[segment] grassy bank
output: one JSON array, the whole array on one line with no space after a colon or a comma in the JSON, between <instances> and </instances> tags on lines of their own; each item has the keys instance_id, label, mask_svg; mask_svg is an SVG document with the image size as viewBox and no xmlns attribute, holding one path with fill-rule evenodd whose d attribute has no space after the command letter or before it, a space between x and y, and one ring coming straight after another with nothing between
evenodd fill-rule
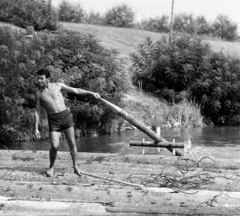
<instances>
[{"instance_id":1,"label":"grassy bank","mask_svg":"<svg viewBox=\"0 0 240 216\"><path fill-rule=\"evenodd\" d=\"M96 35L99 40L105 46L110 49L115 49L120 52L121 56L129 60L129 54L136 51L139 44L143 42L147 38L145 37L149 37L154 41L158 40L164 36L169 36L165 33L159 33L141 30L137 29L121 28L117 28L105 26L92 25L88 24L65 23L61 23L62 28L80 31L84 33L90 33ZM229 42L214 38L203 38L203 42L209 43L214 51L222 51L227 54L231 55L240 56L240 42Z\"/></svg>"},{"instance_id":2,"label":"grassy bank","mask_svg":"<svg viewBox=\"0 0 240 216\"><path fill-rule=\"evenodd\" d=\"M119 28L104 26L76 23L67 23L65 22L60 24L61 28L79 31L83 33L89 33L95 35L102 45L109 49L114 49L118 50L121 56L129 60L129 54L136 51L139 44L141 43L148 37L152 38L155 41L159 39L164 36L169 36L165 33L159 33L141 30L137 29L125 28ZM219 39L206 37L208 38L203 38L203 41L209 43L214 51L222 51L226 54L238 56L240 57L240 42L232 42L224 41ZM0 26L9 26L16 30L23 30L23 29L7 23L0 22Z\"/></svg>"},{"instance_id":3,"label":"grassy bank","mask_svg":"<svg viewBox=\"0 0 240 216\"><path fill-rule=\"evenodd\" d=\"M85 33L89 33L95 35L103 45L109 49L115 49L119 51L121 57L125 58L129 66L130 64L129 54L136 51L137 47L139 43L143 42L146 37L151 37L154 41L167 34L156 33L152 32L133 29L127 28L119 28L104 26L93 25L87 24L65 23L61 23L62 28L63 28L71 30L76 30Z\"/></svg>"},{"instance_id":4,"label":"grassy bank","mask_svg":"<svg viewBox=\"0 0 240 216\"><path fill-rule=\"evenodd\" d=\"M182 101L181 103L170 105L165 101L160 99L149 93L146 93L140 90L132 89L125 95L124 102L124 109L130 114L140 121L141 121L147 126L149 126L154 129L157 127L165 127L172 128L181 127L185 128L203 126L203 118L201 115L199 106L191 102L187 101ZM124 124L124 122L121 123Z\"/></svg>"},{"instance_id":5,"label":"grassy bank","mask_svg":"<svg viewBox=\"0 0 240 216\"><path fill-rule=\"evenodd\" d=\"M84 33L90 33L96 36L102 44L109 49L117 49L122 57L129 58L129 54L137 50L138 45L144 41L146 37L150 37L155 41L164 36L169 35L165 33L159 33L141 30L137 29L125 28L118 28L106 26L92 25L88 24L66 23L65 22L60 24L61 27L67 29L80 31ZM209 43L214 51L222 51L226 54L238 56L240 57L240 42L232 42L224 41L220 39L212 38L206 37L208 38L203 38L203 41ZM15 26L7 23L0 22L0 26L6 25L11 27L17 30L21 30L21 28Z\"/></svg>"}]
</instances>

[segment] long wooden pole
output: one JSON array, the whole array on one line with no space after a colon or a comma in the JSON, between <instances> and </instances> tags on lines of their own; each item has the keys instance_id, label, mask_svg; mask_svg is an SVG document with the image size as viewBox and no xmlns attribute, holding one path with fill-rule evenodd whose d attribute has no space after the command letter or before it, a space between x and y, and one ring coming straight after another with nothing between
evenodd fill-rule
<instances>
[{"instance_id":1,"label":"long wooden pole","mask_svg":"<svg viewBox=\"0 0 240 216\"><path fill-rule=\"evenodd\" d=\"M119 180L110 178L111 177L104 177L96 175L82 171L81 170L81 174L83 174L94 178L98 178L103 179L108 181L112 181L118 183L126 185L140 188L144 188L144 186L139 184L134 184L132 183Z\"/></svg>"},{"instance_id":2,"label":"long wooden pole","mask_svg":"<svg viewBox=\"0 0 240 216\"><path fill-rule=\"evenodd\" d=\"M174 0L172 0L171 15L170 25L169 36L169 42L171 42L172 35L173 29L173 18L174 14L173 16L174 12L173 13L174 9Z\"/></svg>"},{"instance_id":3,"label":"long wooden pole","mask_svg":"<svg viewBox=\"0 0 240 216\"><path fill-rule=\"evenodd\" d=\"M168 142L160 136L156 134L156 133L149 129L140 122L135 119L135 118L119 107L102 98L99 98L99 99L105 106L109 108L120 116L124 119L129 122L140 130L154 140L158 142ZM176 154L177 156L181 156L183 155L181 151L176 150ZM173 152L173 148L167 147L166 147L169 151Z\"/></svg>"}]
</instances>

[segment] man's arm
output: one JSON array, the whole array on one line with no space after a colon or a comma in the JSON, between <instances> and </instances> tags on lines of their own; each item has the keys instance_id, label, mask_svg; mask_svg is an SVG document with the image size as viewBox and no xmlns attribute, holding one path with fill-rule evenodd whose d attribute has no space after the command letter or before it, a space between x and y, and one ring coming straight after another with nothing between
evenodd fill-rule
<instances>
[{"instance_id":1,"label":"man's arm","mask_svg":"<svg viewBox=\"0 0 240 216\"><path fill-rule=\"evenodd\" d=\"M40 99L39 94L40 93L36 92L35 97L35 105L34 120L34 134L35 138L38 138L36 139L40 138L40 133L38 129L40 118Z\"/></svg>"},{"instance_id":2,"label":"man's arm","mask_svg":"<svg viewBox=\"0 0 240 216\"><path fill-rule=\"evenodd\" d=\"M79 88L75 88L68 86L63 83L58 83L58 85L60 85L64 91L65 90L67 92L79 95L87 96L88 95L92 96L97 99L100 98L100 95L97 93L85 90Z\"/></svg>"}]
</instances>

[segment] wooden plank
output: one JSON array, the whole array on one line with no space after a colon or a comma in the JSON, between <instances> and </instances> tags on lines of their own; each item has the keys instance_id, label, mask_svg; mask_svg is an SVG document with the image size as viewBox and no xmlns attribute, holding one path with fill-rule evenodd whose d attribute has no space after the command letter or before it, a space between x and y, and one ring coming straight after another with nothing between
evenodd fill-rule
<instances>
[{"instance_id":1,"label":"wooden plank","mask_svg":"<svg viewBox=\"0 0 240 216\"><path fill-rule=\"evenodd\" d=\"M147 205L134 206L114 207L106 207L107 212L111 213L113 215L117 213L121 213L122 216L125 212L125 214L130 215L183 215L223 215L239 215L239 209L233 208L225 208L221 207L219 208L215 208L203 206L196 207L188 206L183 206L185 205L180 203L180 205L176 205L166 204L162 205L152 204L147 206Z\"/></svg>"},{"instance_id":2,"label":"wooden plank","mask_svg":"<svg viewBox=\"0 0 240 216\"><path fill-rule=\"evenodd\" d=\"M135 119L135 118L119 107L102 98L99 98L99 102L100 100L104 105L112 110L124 119L128 121L130 123L136 127L144 133L154 140L158 142L168 142L160 136L156 134L156 133L149 129L144 125L140 122ZM180 151L176 150L176 154L177 156L181 156L184 154ZM166 147L169 151L173 152L173 149L168 147Z\"/></svg>"},{"instance_id":3,"label":"wooden plank","mask_svg":"<svg viewBox=\"0 0 240 216\"><path fill-rule=\"evenodd\" d=\"M34 201L7 199L3 197L0 197L0 201L1 205L0 215L11 216L17 215L18 216L44 216L42 215L49 216L57 215L61 216L70 215L75 216L79 215L94 216L105 215L103 216L118 215L149 215L153 214L162 215L173 215L177 214L186 215L239 215L239 209L235 207L217 207L204 205L196 206L189 206L184 203L184 201L178 205L172 205L166 202L164 205L159 205L159 203L143 204L127 204L123 206L110 206L99 203L84 203L73 201L74 202L68 201L67 202L61 201Z\"/></svg>"},{"instance_id":4,"label":"wooden plank","mask_svg":"<svg viewBox=\"0 0 240 216\"><path fill-rule=\"evenodd\" d=\"M166 142L160 142L144 141L130 141L130 146L145 147L157 147L174 148L184 148L184 143L180 143Z\"/></svg>"}]
</instances>

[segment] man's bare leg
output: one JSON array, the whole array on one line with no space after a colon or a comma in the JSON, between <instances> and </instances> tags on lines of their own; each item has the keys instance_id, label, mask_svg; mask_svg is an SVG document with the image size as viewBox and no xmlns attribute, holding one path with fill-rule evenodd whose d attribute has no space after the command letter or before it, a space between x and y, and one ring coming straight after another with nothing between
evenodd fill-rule
<instances>
[{"instance_id":1,"label":"man's bare leg","mask_svg":"<svg viewBox=\"0 0 240 216\"><path fill-rule=\"evenodd\" d=\"M59 145L60 132L50 132L50 136L51 148L49 153L50 159L50 164L49 168L46 172L46 173L48 177L52 177L54 173L54 165L57 154L57 152Z\"/></svg>"},{"instance_id":2,"label":"man's bare leg","mask_svg":"<svg viewBox=\"0 0 240 216\"><path fill-rule=\"evenodd\" d=\"M70 150L70 153L72 158L74 170L74 174L75 173L80 176L81 176L81 172L79 168L78 169L77 160L77 150L75 138L74 129L75 128L71 127L65 130L64 131Z\"/></svg>"}]
</instances>

